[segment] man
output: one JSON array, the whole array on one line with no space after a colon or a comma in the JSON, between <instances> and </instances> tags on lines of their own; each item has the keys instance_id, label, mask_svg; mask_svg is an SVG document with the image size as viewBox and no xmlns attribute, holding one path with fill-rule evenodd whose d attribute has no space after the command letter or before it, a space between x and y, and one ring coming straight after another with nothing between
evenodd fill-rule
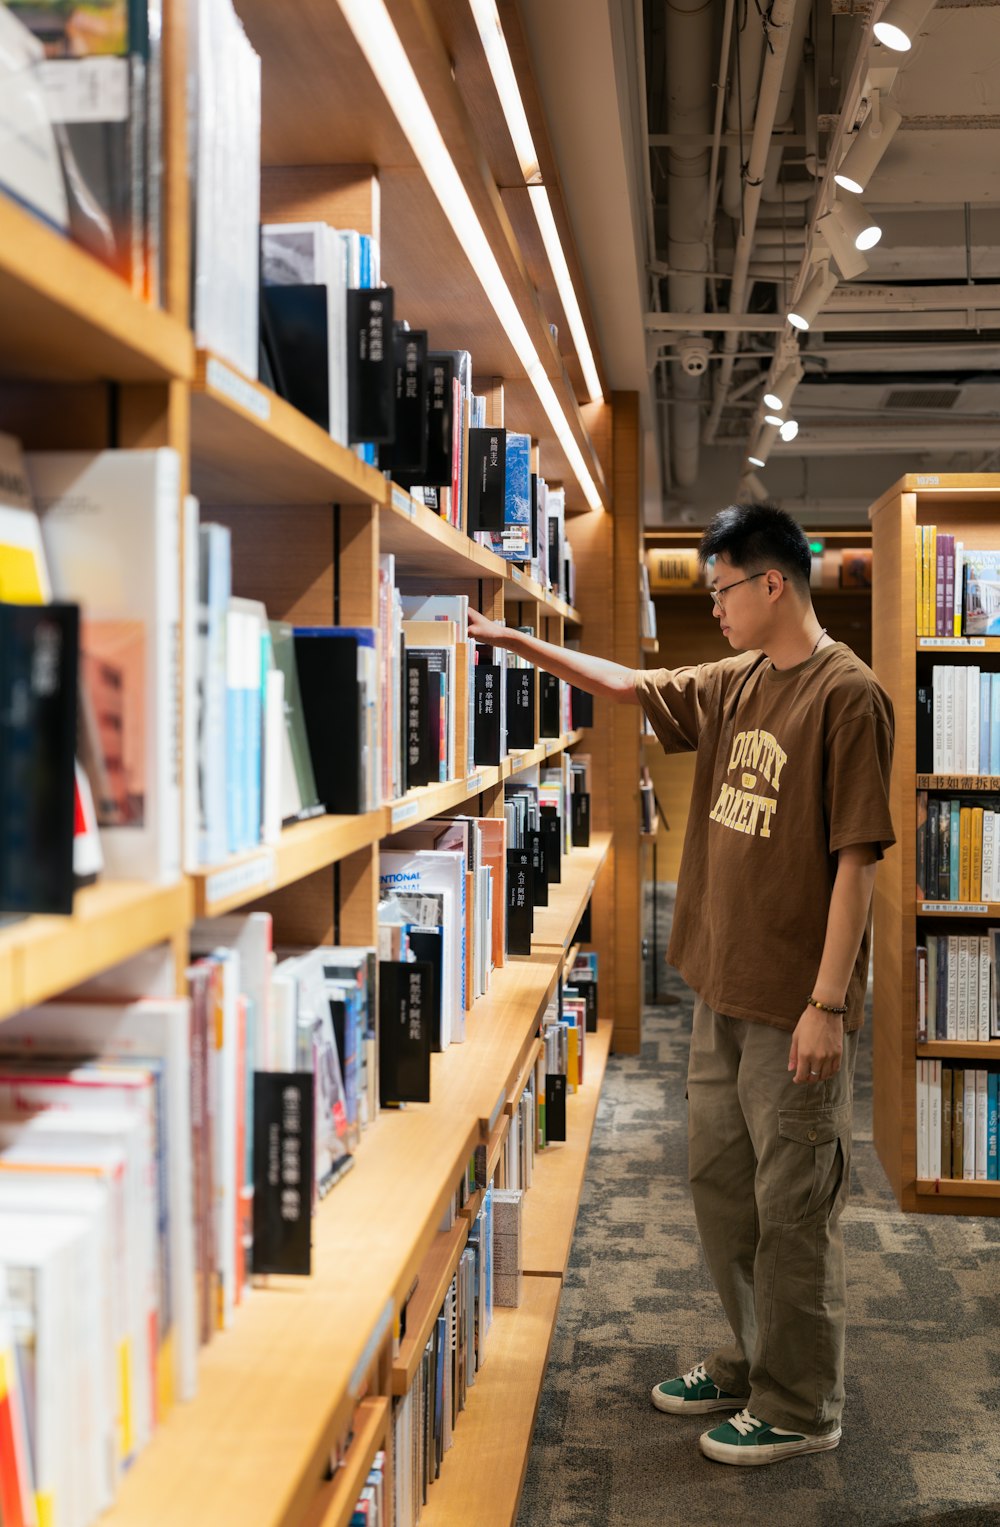
<instances>
[{"instance_id":1,"label":"man","mask_svg":"<svg viewBox=\"0 0 1000 1527\"><path fill-rule=\"evenodd\" d=\"M713 519L698 548L721 631L736 655L693 667L645 672L563 650L470 615L470 635L508 648L598 696L641 704L666 752L696 751L696 770L668 958L696 993L689 1071L689 1174L703 1252L735 1338L680 1377L657 1385L651 1395L657 1408L678 1415L730 1410L739 1413L700 1437L705 1456L728 1464L757 1465L838 1446L844 1397L845 1270L840 1220L849 1187L853 1071L867 983L871 902L876 862L895 840L887 801L894 728L892 705L868 667L821 628L810 601L810 549L800 526L774 505L728 507Z\"/></svg>"}]
</instances>

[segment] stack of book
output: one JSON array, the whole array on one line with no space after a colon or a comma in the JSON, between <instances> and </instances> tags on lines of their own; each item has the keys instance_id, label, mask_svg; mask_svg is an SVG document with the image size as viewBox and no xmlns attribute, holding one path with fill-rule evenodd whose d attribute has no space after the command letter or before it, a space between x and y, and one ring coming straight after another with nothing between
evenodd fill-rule
<instances>
[{"instance_id":1,"label":"stack of book","mask_svg":"<svg viewBox=\"0 0 1000 1527\"><path fill-rule=\"evenodd\" d=\"M918 1180L953 1179L969 1181L997 1181L1000 1176L998 1168L998 1104L1000 1072L996 1067L971 1067L945 1061L918 1059L916 1086L917 1119L916 1132Z\"/></svg>"},{"instance_id":2,"label":"stack of book","mask_svg":"<svg viewBox=\"0 0 1000 1527\"><path fill-rule=\"evenodd\" d=\"M988 775L1000 774L1000 675L983 671L976 665L933 665L930 685L918 684L916 734L918 772Z\"/></svg>"},{"instance_id":3,"label":"stack of book","mask_svg":"<svg viewBox=\"0 0 1000 1527\"><path fill-rule=\"evenodd\" d=\"M985 934L927 934L917 949L917 1040L984 1041L1000 1038L1000 1017L997 972L1000 955L1000 929L991 929Z\"/></svg>"},{"instance_id":4,"label":"stack of book","mask_svg":"<svg viewBox=\"0 0 1000 1527\"><path fill-rule=\"evenodd\" d=\"M967 547L951 534L939 533L935 525L916 527L916 593L918 637L956 638L1000 635L1000 550Z\"/></svg>"},{"instance_id":5,"label":"stack of book","mask_svg":"<svg viewBox=\"0 0 1000 1527\"><path fill-rule=\"evenodd\" d=\"M945 798L917 791L917 893L918 900L987 903L1000 901L1000 798L966 797Z\"/></svg>"}]
</instances>

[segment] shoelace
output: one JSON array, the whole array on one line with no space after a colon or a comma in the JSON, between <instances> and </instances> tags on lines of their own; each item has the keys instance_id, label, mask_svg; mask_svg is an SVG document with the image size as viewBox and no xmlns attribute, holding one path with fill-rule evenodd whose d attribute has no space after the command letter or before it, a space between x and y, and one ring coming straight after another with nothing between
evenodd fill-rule
<instances>
[{"instance_id":1,"label":"shoelace","mask_svg":"<svg viewBox=\"0 0 1000 1527\"><path fill-rule=\"evenodd\" d=\"M705 1382L712 1382L709 1378L703 1363L700 1363L687 1373L682 1376L686 1388L691 1388L698 1384Z\"/></svg>"},{"instance_id":2,"label":"shoelace","mask_svg":"<svg viewBox=\"0 0 1000 1527\"><path fill-rule=\"evenodd\" d=\"M765 1423L750 1413L748 1409L744 1409L731 1418L730 1424L743 1436L750 1435L755 1429L763 1427Z\"/></svg>"}]
</instances>

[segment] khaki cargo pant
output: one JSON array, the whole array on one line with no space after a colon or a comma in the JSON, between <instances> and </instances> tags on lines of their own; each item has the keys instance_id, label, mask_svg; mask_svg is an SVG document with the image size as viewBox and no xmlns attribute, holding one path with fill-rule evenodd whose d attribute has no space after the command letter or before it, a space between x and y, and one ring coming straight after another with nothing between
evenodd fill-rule
<instances>
[{"instance_id":1,"label":"khaki cargo pant","mask_svg":"<svg viewBox=\"0 0 1000 1527\"><path fill-rule=\"evenodd\" d=\"M829 1434L839 1426L844 1402L843 1366L846 1290L841 1214L849 1194L852 1093L858 1033L846 1035L841 1071L827 1082L795 1086L787 1069L791 1034L776 1028L719 1015L700 999L696 1000L688 1079L689 1119L689 1173L699 1233L708 1266L736 1340L705 1359L708 1374L721 1389L737 1395L750 1394L750 1412L775 1426L814 1435Z\"/></svg>"}]
</instances>

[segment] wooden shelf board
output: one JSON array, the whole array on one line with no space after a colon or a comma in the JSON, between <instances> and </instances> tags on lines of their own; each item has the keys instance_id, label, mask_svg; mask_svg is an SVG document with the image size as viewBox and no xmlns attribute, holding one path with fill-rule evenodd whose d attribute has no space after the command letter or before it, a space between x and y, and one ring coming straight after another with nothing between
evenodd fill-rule
<instances>
[{"instance_id":1,"label":"wooden shelf board","mask_svg":"<svg viewBox=\"0 0 1000 1527\"><path fill-rule=\"evenodd\" d=\"M533 1183L524 1200L524 1273L561 1279L566 1272L600 1094L613 1034L613 1022L599 1019L597 1031L586 1034L584 1084L567 1098L567 1141L552 1143L536 1155Z\"/></svg>"},{"instance_id":2,"label":"wooden shelf board","mask_svg":"<svg viewBox=\"0 0 1000 1527\"><path fill-rule=\"evenodd\" d=\"M0 1018L55 996L149 947L184 931L192 921L192 896L186 880L160 886L143 882L110 880L82 889L76 894L72 916L32 916L0 930Z\"/></svg>"},{"instance_id":3,"label":"wooden shelf board","mask_svg":"<svg viewBox=\"0 0 1000 1527\"><path fill-rule=\"evenodd\" d=\"M418 1285L407 1305L407 1330L392 1364L392 1395L400 1397L405 1396L412 1384L430 1334L468 1239L470 1220L460 1215L451 1229L437 1234L420 1268Z\"/></svg>"},{"instance_id":4,"label":"wooden shelf board","mask_svg":"<svg viewBox=\"0 0 1000 1527\"><path fill-rule=\"evenodd\" d=\"M509 1131L511 1116L506 1106L494 1126L486 1143L486 1152L487 1166L486 1177L487 1181L492 1181Z\"/></svg>"},{"instance_id":5,"label":"wooden shelf board","mask_svg":"<svg viewBox=\"0 0 1000 1527\"><path fill-rule=\"evenodd\" d=\"M559 1279L526 1277L522 1281L522 1303L517 1309L497 1307L486 1345L486 1357L456 1427L454 1448L445 1455L440 1479L431 1487L421 1518L422 1527L509 1527L516 1518L542 1384L558 1312L561 1284Z\"/></svg>"},{"instance_id":6,"label":"wooden shelf board","mask_svg":"<svg viewBox=\"0 0 1000 1527\"><path fill-rule=\"evenodd\" d=\"M610 833L593 833L589 848L577 849L563 859L563 882L548 886L549 905L535 909L532 949L557 949L562 960L593 890L596 878L606 860L611 842Z\"/></svg>"},{"instance_id":7,"label":"wooden shelf board","mask_svg":"<svg viewBox=\"0 0 1000 1527\"><path fill-rule=\"evenodd\" d=\"M203 504L280 506L338 502L354 504L385 501L386 481L376 469L361 462L354 452L332 440L327 432L270 390L248 379L228 363L199 350L191 406L191 460L192 490Z\"/></svg>"},{"instance_id":8,"label":"wooden shelf board","mask_svg":"<svg viewBox=\"0 0 1000 1527\"><path fill-rule=\"evenodd\" d=\"M523 1063L518 1077L510 1091L506 1105L511 1114L517 1106L533 1070L542 1047L542 1040L539 1038L533 1042Z\"/></svg>"},{"instance_id":9,"label":"wooden shelf board","mask_svg":"<svg viewBox=\"0 0 1000 1527\"><path fill-rule=\"evenodd\" d=\"M922 917L947 918L970 918L976 920L987 920L1000 918L1000 904L983 902L960 903L954 910L943 902L935 902L917 901L916 906L916 915ZM967 911L969 906L986 908L984 910Z\"/></svg>"},{"instance_id":10,"label":"wooden shelf board","mask_svg":"<svg viewBox=\"0 0 1000 1527\"><path fill-rule=\"evenodd\" d=\"M567 951L563 964L563 978L564 982L569 980L570 973L580 950L580 943L573 943Z\"/></svg>"},{"instance_id":11,"label":"wooden shelf board","mask_svg":"<svg viewBox=\"0 0 1000 1527\"><path fill-rule=\"evenodd\" d=\"M124 382L148 382L190 378L193 370L193 344L189 331L168 314L135 298L125 282L83 250L0 192L0 363L1 376L64 381L114 380Z\"/></svg>"},{"instance_id":12,"label":"wooden shelf board","mask_svg":"<svg viewBox=\"0 0 1000 1527\"><path fill-rule=\"evenodd\" d=\"M392 483L386 501L380 505L379 526L380 551L394 553L403 565L398 569L401 576L414 574L442 578L491 578L502 582L507 577L507 565L504 560L415 499L411 494Z\"/></svg>"},{"instance_id":13,"label":"wooden shelf board","mask_svg":"<svg viewBox=\"0 0 1000 1527\"><path fill-rule=\"evenodd\" d=\"M385 809L356 816L324 816L295 824L284 829L277 845L265 845L231 858L220 865L203 868L191 876L194 889L196 917L208 917L222 915L315 872L379 841L385 830Z\"/></svg>"},{"instance_id":14,"label":"wooden shelf board","mask_svg":"<svg viewBox=\"0 0 1000 1527\"><path fill-rule=\"evenodd\" d=\"M234 1329L216 1338L202 1356L198 1399L175 1410L126 1480L120 1502L105 1520L109 1527L200 1527L226 1519L252 1527L277 1527L306 1507L321 1475L321 1461L350 1412L363 1374L391 1331L391 1322L424 1262L446 1206L482 1133L481 1120L489 1116L500 1087L499 1111L557 980L555 959L537 958L504 966L467 1021L467 1039L432 1057L432 1103L381 1113L365 1133L354 1166L320 1206L313 1225L313 1275L307 1279L272 1278L238 1309Z\"/></svg>"},{"instance_id":15,"label":"wooden shelf board","mask_svg":"<svg viewBox=\"0 0 1000 1527\"><path fill-rule=\"evenodd\" d=\"M993 1199L1000 1198L1000 1182L979 1180L969 1181L950 1179L918 1179L916 1183L916 1194L922 1197L951 1197Z\"/></svg>"},{"instance_id":16,"label":"wooden shelf board","mask_svg":"<svg viewBox=\"0 0 1000 1527\"><path fill-rule=\"evenodd\" d=\"M1000 793L1000 776L988 775L930 774L917 774L916 779L916 788L930 790L949 790L964 793L982 792L993 793Z\"/></svg>"},{"instance_id":17,"label":"wooden shelf board","mask_svg":"<svg viewBox=\"0 0 1000 1527\"><path fill-rule=\"evenodd\" d=\"M971 1061L986 1063L991 1060L1000 1059L1000 1040L982 1041L935 1041L917 1042L916 1053L919 1057L934 1058L965 1058Z\"/></svg>"},{"instance_id":18,"label":"wooden shelf board","mask_svg":"<svg viewBox=\"0 0 1000 1527\"><path fill-rule=\"evenodd\" d=\"M1000 638L994 637L972 638L949 640L945 638L916 637L916 649L917 653L928 652L962 653L974 655L978 653L1000 653Z\"/></svg>"},{"instance_id":19,"label":"wooden shelf board","mask_svg":"<svg viewBox=\"0 0 1000 1527\"><path fill-rule=\"evenodd\" d=\"M417 787L411 790L403 797L382 809L383 825L380 836L403 830L465 803L500 782L501 770L495 766L483 766L469 776L439 784Z\"/></svg>"},{"instance_id":20,"label":"wooden shelf board","mask_svg":"<svg viewBox=\"0 0 1000 1527\"><path fill-rule=\"evenodd\" d=\"M574 608L550 591L545 589L513 563L506 563L508 580L515 586L505 597L512 599L536 604L542 613L559 616L573 624L581 624L580 616Z\"/></svg>"},{"instance_id":21,"label":"wooden shelf board","mask_svg":"<svg viewBox=\"0 0 1000 1527\"><path fill-rule=\"evenodd\" d=\"M303 1522L302 1527L348 1527L361 1491L364 1486L373 1461L379 1450L386 1446L391 1413L390 1400L381 1396L372 1396L361 1401L354 1416L352 1441L333 1480L324 1485Z\"/></svg>"}]
</instances>

